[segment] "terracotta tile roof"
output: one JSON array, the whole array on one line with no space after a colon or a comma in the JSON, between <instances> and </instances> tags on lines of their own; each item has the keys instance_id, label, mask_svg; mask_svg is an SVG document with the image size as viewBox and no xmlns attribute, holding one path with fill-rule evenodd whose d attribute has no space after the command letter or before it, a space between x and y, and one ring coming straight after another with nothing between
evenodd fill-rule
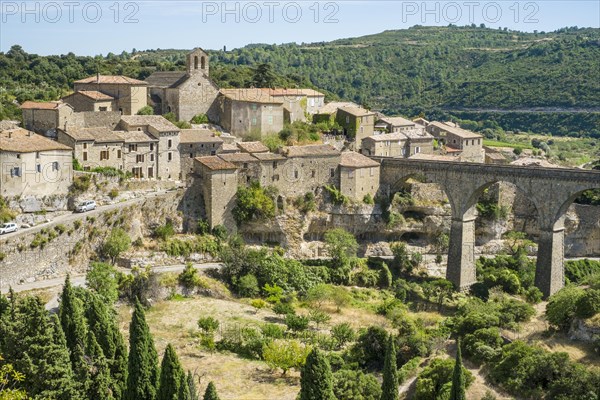
<instances>
[{"instance_id":1,"label":"terracotta tile roof","mask_svg":"<svg viewBox=\"0 0 600 400\"><path fill-rule=\"evenodd\" d=\"M237 145L233 143L224 143L222 147L222 152L225 153L239 153L240 151Z\"/></svg>"},{"instance_id":2,"label":"terracotta tile roof","mask_svg":"<svg viewBox=\"0 0 600 400\"><path fill-rule=\"evenodd\" d=\"M216 135L211 131L207 129L182 129L180 133L180 143L184 143L188 144L193 143L223 143L223 139Z\"/></svg>"},{"instance_id":3,"label":"terracotta tile roof","mask_svg":"<svg viewBox=\"0 0 600 400\"><path fill-rule=\"evenodd\" d=\"M363 168L376 167L380 165L378 162L371 159L363 155L353 151L347 151L342 153L341 160L339 165L343 167L356 168Z\"/></svg>"},{"instance_id":4,"label":"terracotta tile roof","mask_svg":"<svg viewBox=\"0 0 600 400\"><path fill-rule=\"evenodd\" d=\"M5 130L0 132L0 151L14 152L19 153L26 153L42 151L61 150L71 151L71 148L55 141L21 128L17 128L15 129Z\"/></svg>"},{"instance_id":5,"label":"terracotta tile roof","mask_svg":"<svg viewBox=\"0 0 600 400\"><path fill-rule=\"evenodd\" d=\"M128 132L121 131L114 131L107 127L93 127L89 128L71 128L66 131L60 130L78 142L91 141L98 143L114 143L125 142L124 138L119 134Z\"/></svg>"},{"instance_id":6,"label":"terracotta tile roof","mask_svg":"<svg viewBox=\"0 0 600 400\"><path fill-rule=\"evenodd\" d=\"M57 109L66 103L56 101L50 102L42 102L26 101L21 105L20 109L43 109L48 110Z\"/></svg>"},{"instance_id":7,"label":"terracotta tile roof","mask_svg":"<svg viewBox=\"0 0 600 400\"><path fill-rule=\"evenodd\" d=\"M219 170L236 170L237 168L235 165L217 156L207 156L203 157L198 157L194 159L209 169L214 171Z\"/></svg>"},{"instance_id":8,"label":"terracotta tile roof","mask_svg":"<svg viewBox=\"0 0 600 400\"><path fill-rule=\"evenodd\" d=\"M341 107L337 110L342 111L357 117L367 116L371 115L375 115L375 112L372 112L362 107L358 106L348 106L344 107Z\"/></svg>"},{"instance_id":9,"label":"terracotta tile roof","mask_svg":"<svg viewBox=\"0 0 600 400\"><path fill-rule=\"evenodd\" d=\"M98 76L92 76L73 82L76 84L115 84L138 85L147 85L147 82L124 76L118 75L114 76L110 75L102 75Z\"/></svg>"},{"instance_id":10,"label":"terracotta tile roof","mask_svg":"<svg viewBox=\"0 0 600 400\"><path fill-rule=\"evenodd\" d=\"M80 94L89 98L93 100L100 101L107 101L114 100L114 97L111 96L100 92L98 91L78 91L68 96L65 97L67 97L71 96L75 94Z\"/></svg>"},{"instance_id":11,"label":"terracotta tile roof","mask_svg":"<svg viewBox=\"0 0 600 400\"><path fill-rule=\"evenodd\" d=\"M259 141L254 141L252 142L238 142L237 145L240 149L242 152L251 153L264 153L269 151L269 148L261 142Z\"/></svg>"},{"instance_id":12,"label":"terracotta tile roof","mask_svg":"<svg viewBox=\"0 0 600 400\"><path fill-rule=\"evenodd\" d=\"M130 126L150 126L160 132L165 132L180 131L180 129L169 121L163 117L159 115L132 115L130 116L122 116L120 120L124 122Z\"/></svg>"},{"instance_id":13,"label":"terracotta tile roof","mask_svg":"<svg viewBox=\"0 0 600 400\"><path fill-rule=\"evenodd\" d=\"M258 162L259 160L252 155L247 153L223 153L218 155L224 160L233 163L239 163Z\"/></svg>"},{"instance_id":14,"label":"terracotta tile roof","mask_svg":"<svg viewBox=\"0 0 600 400\"><path fill-rule=\"evenodd\" d=\"M272 153L268 152L269 153L254 153L253 156L259 160L262 161L279 161L287 159L281 155L276 153Z\"/></svg>"},{"instance_id":15,"label":"terracotta tile roof","mask_svg":"<svg viewBox=\"0 0 600 400\"><path fill-rule=\"evenodd\" d=\"M407 138L412 139L433 140L433 136L427 132L422 128L418 128L414 129L410 129L402 131L402 132Z\"/></svg>"},{"instance_id":16,"label":"terracotta tile roof","mask_svg":"<svg viewBox=\"0 0 600 400\"><path fill-rule=\"evenodd\" d=\"M156 87L166 88L175 87L180 83L180 81L187 77L187 72L183 71L161 71L159 72L155 72L153 73L145 79L149 86Z\"/></svg>"},{"instance_id":17,"label":"terracotta tile roof","mask_svg":"<svg viewBox=\"0 0 600 400\"><path fill-rule=\"evenodd\" d=\"M19 121L7 120L1 120L0 123L0 131L5 130L14 129L19 127L20 123Z\"/></svg>"},{"instance_id":18,"label":"terracotta tile roof","mask_svg":"<svg viewBox=\"0 0 600 400\"><path fill-rule=\"evenodd\" d=\"M122 139L126 143L141 143L158 142L159 140L147 133L143 131L137 131L114 131L114 134Z\"/></svg>"},{"instance_id":19,"label":"terracotta tile roof","mask_svg":"<svg viewBox=\"0 0 600 400\"><path fill-rule=\"evenodd\" d=\"M391 141L406 140L408 139L406 135L402 132L396 132L394 133L385 134L373 135L365 138L362 140L369 140L377 142L384 141Z\"/></svg>"},{"instance_id":20,"label":"terracotta tile roof","mask_svg":"<svg viewBox=\"0 0 600 400\"><path fill-rule=\"evenodd\" d=\"M471 131L467 130L454 126L452 126L442 122L434 121L429 124L428 127L436 127L447 132L449 132L457 136L465 139L469 139L482 138L482 135L476 133Z\"/></svg>"},{"instance_id":21,"label":"terracotta tile roof","mask_svg":"<svg viewBox=\"0 0 600 400\"><path fill-rule=\"evenodd\" d=\"M388 116L378 119L381 121L383 121L388 124L392 126L414 126L417 124L416 123L405 118L399 116L393 117L386 117Z\"/></svg>"},{"instance_id":22,"label":"terracotta tile roof","mask_svg":"<svg viewBox=\"0 0 600 400\"><path fill-rule=\"evenodd\" d=\"M331 102L326 104L318 110L317 114L332 114L336 112L340 108L353 106L351 107L358 107L358 105L354 103L348 102Z\"/></svg>"},{"instance_id":23,"label":"terracotta tile roof","mask_svg":"<svg viewBox=\"0 0 600 400\"><path fill-rule=\"evenodd\" d=\"M241 89L221 89L220 92L222 95L234 101L249 102L255 103L272 104L284 104L280 99L276 99L267 92L262 89L258 88L243 88Z\"/></svg>"},{"instance_id":24,"label":"terracotta tile roof","mask_svg":"<svg viewBox=\"0 0 600 400\"><path fill-rule=\"evenodd\" d=\"M281 152L283 155L291 158L296 157L324 156L338 156L342 153L337 150L332 146L328 144L316 144L318 145L295 146L287 146L282 148Z\"/></svg>"},{"instance_id":25,"label":"terracotta tile roof","mask_svg":"<svg viewBox=\"0 0 600 400\"><path fill-rule=\"evenodd\" d=\"M272 96L295 96L318 97L322 97L325 95L313 89L289 88L273 88L275 89L268 88L263 89L268 92Z\"/></svg>"},{"instance_id":26,"label":"terracotta tile roof","mask_svg":"<svg viewBox=\"0 0 600 400\"><path fill-rule=\"evenodd\" d=\"M428 125L429 123L429 121L421 117L419 117L414 119L413 118L413 123L414 122L421 125Z\"/></svg>"}]
</instances>

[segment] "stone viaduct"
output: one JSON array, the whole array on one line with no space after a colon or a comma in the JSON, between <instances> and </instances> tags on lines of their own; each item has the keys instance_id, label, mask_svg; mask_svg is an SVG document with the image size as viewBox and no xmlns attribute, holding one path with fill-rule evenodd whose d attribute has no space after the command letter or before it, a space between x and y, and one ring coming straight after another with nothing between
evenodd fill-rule
<instances>
[{"instance_id":1,"label":"stone viaduct","mask_svg":"<svg viewBox=\"0 0 600 400\"><path fill-rule=\"evenodd\" d=\"M513 184L529 198L536 208L540 230L536 268L535 283L545 296L549 296L564 286L564 218L566 210L582 191L600 188L600 172L571 169L528 167L442 161L400 159L394 158L371 157L381 163L381 185L392 193L398 191L409 178L417 176L424 177L427 181L439 184L446 194L452 209L452 217L447 272L447 279L454 283L459 289L464 289L476 282L474 257L476 204L480 196L486 188L497 182L507 182Z\"/></svg>"}]
</instances>

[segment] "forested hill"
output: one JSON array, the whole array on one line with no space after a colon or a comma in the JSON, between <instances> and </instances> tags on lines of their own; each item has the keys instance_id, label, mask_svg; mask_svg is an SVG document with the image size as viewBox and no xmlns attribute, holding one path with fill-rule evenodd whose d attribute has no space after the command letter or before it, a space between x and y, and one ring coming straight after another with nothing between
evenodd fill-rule
<instances>
[{"instance_id":1,"label":"forested hill","mask_svg":"<svg viewBox=\"0 0 600 400\"><path fill-rule=\"evenodd\" d=\"M256 44L229 51L211 51L211 77L222 86L245 86L251 83L251 67L268 62L277 76L277 84L288 86L312 86L326 91L330 97L354 101L391 114L415 115L422 111L429 115L442 112L469 111L548 109L563 111L600 111L600 29L565 28L551 33L529 33L473 27L415 27L403 30L386 31L378 34L324 43L271 45ZM74 80L100 72L104 74L123 74L142 79L156 70L175 70L184 68L185 50L159 50L124 52L120 55L109 54L105 57L78 57L73 54L44 57L28 54L16 45L6 54L0 53L0 89L0 97L5 106L0 111L0 117L16 113L16 109L8 104L14 97L18 100L56 98L68 91ZM592 122L598 124L598 114L594 114L578 131Z\"/></svg>"}]
</instances>

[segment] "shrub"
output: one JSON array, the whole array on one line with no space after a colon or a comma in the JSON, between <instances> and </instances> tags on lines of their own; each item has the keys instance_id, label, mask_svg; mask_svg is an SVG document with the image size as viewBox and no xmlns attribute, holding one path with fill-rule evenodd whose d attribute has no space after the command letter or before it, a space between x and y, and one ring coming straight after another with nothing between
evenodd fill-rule
<instances>
[{"instance_id":1,"label":"shrub","mask_svg":"<svg viewBox=\"0 0 600 400\"><path fill-rule=\"evenodd\" d=\"M248 187L241 186L238 188L235 205L232 211L232 213L237 224L240 225L253 219L262 220L274 217L276 208L272 193L264 188L262 188L258 182L254 182Z\"/></svg>"},{"instance_id":2,"label":"shrub","mask_svg":"<svg viewBox=\"0 0 600 400\"><path fill-rule=\"evenodd\" d=\"M194 124L205 124L209 122L209 120L206 114L197 114L191 119L191 123Z\"/></svg>"},{"instance_id":3,"label":"shrub","mask_svg":"<svg viewBox=\"0 0 600 400\"><path fill-rule=\"evenodd\" d=\"M201 235L205 235L209 233L210 233L210 226L207 220L203 219L198 219L197 223L196 232L197 234Z\"/></svg>"},{"instance_id":4,"label":"shrub","mask_svg":"<svg viewBox=\"0 0 600 400\"><path fill-rule=\"evenodd\" d=\"M219 321L214 318L210 316L206 317L201 317L198 321L198 326L203 332L204 333L208 334L213 333L219 328Z\"/></svg>"},{"instance_id":5,"label":"shrub","mask_svg":"<svg viewBox=\"0 0 600 400\"><path fill-rule=\"evenodd\" d=\"M537 304L542 301L543 295L543 294L540 289L534 286L533 286L526 290L525 295L526 301L533 304Z\"/></svg>"},{"instance_id":6,"label":"shrub","mask_svg":"<svg viewBox=\"0 0 600 400\"><path fill-rule=\"evenodd\" d=\"M331 337L335 340L338 349L344 347L348 343L354 340L356 336L356 334L354 330L349 323L342 323L337 325L336 325L331 328Z\"/></svg>"},{"instance_id":7,"label":"shrub","mask_svg":"<svg viewBox=\"0 0 600 400\"><path fill-rule=\"evenodd\" d=\"M117 300L119 295L118 286L118 271L111 265L106 263L96 262L92 262L89 269L86 274L86 287L96 292L108 302L112 304Z\"/></svg>"},{"instance_id":8,"label":"shrub","mask_svg":"<svg viewBox=\"0 0 600 400\"><path fill-rule=\"evenodd\" d=\"M197 269L193 267L192 263L187 263L183 271L179 274L177 279L180 284L187 290L191 290L195 288L203 286L203 281L199 274Z\"/></svg>"},{"instance_id":9,"label":"shrub","mask_svg":"<svg viewBox=\"0 0 600 400\"><path fill-rule=\"evenodd\" d=\"M265 360L271 369L281 369L284 376L290 368L299 369L305 364L308 355L312 349L308 346L303 344L296 340L275 340L264 345L262 352Z\"/></svg>"},{"instance_id":10,"label":"shrub","mask_svg":"<svg viewBox=\"0 0 600 400\"><path fill-rule=\"evenodd\" d=\"M364 400L379 400L381 396L381 388L377 379L371 374L366 374L359 370L357 371L345 369L341 369L333 374L333 389L336 400L353 400L357 399Z\"/></svg>"},{"instance_id":11,"label":"shrub","mask_svg":"<svg viewBox=\"0 0 600 400\"><path fill-rule=\"evenodd\" d=\"M383 328L378 326L372 326L360 334L355 344L350 350L350 357L353 361L357 362L360 367L380 370L383 368L384 357L388 335L387 331Z\"/></svg>"},{"instance_id":12,"label":"shrub","mask_svg":"<svg viewBox=\"0 0 600 400\"><path fill-rule=\"evenodd\" d=\"M287 314L285 318L285 323L288 328L293 331L298 332L303 331L307 329L309 324L309 319L306 317L293 314Z\"/></svg>"},{"instance_id":13,"label":"shrub","mask_svg":"<svg viewBox=\"0 0 600 400\"><path fill-rule=\"evenodd\" d=\"M584 319L592 317L600 312L600 290L591 289L587 289L579 298L576 303L576 308L575 315L580 318L584 318Z\"/></svg>"},{"instance_id":14,"label":"shrub","mask_svg":"<svg viewBox=\"0 0 600 400\"><path fill-rule=\"evenodd\" d=\"M372 196L370 194L366 194L363 198L363 203L367 204L368 205L372 205L374 204L374 200Z\"/></svg>"},{"instance_id":15,"label":"shrub","mask_svg":"<svg viewBox=\"0 0 600 400\"><path fill-rule=\"evenodd\" d=\"M164 241L171 237L175 235L175 231L173 226L171 222L168 222L164 225L159 226L154 229L153 234L156 238L158 238Z\"/></svg>"},{"instance_id":16,"label":"shrub","mask_svg":"<svg viewBox=\"0 0 600 400\"><path fill-rule=\"evenodd\" d=\"M454 368L455 361L452 359L444 359L436 358L420 373L416 383L415 400L425 400L441 398L446 398L450 391L451 385L452 375ZM463 374L465 378L465 389L469 387L475 379L470 371L463 366Z\"/></svg>"},{"instance_id":17,"label":"shrub","mask_svg":"<svg viewBox=\"0 0 600 400\"><path fill-rule=\"evenodd\" d=\"M329 195L332 203L338 205L346 205L350 203L350 199L346 196L341 193L341 191L334 186L325 185L324 188L325 190Z\"/></svg>"},{"instance_id":18,"label":"shrub","mask_svg":"<svg viewBox=\"0 0 600 400\"><path fill-rule=\"evenodd\" d=\"M284 337L285 333L285 329L281 326L277 324L269 323L265 324L261 328L262 333L265 337L275 339L280 339Z\"/></svg>"},{"instance_id":19,"label":"shrub","mask_svg":"<svg viewBox=\"0 0 600 400\"><path fill-rule=\"evenodd\" d=\"M129 236L123 229L119 228L113 228L107 239L105 241L102 247L102 254L111 260L112 264L114 264L116 259L122 252L126 251L130 248L131 244L131 240Z\"/></svg>"},{"instance_id":20,"label":"shrub","mask_svg":"<svg viewBox=\"0 0 600 400\"><path fill-rule=\"evenodd\" d=\"M137 115L154 115L154 111L152 107L147 105L138 110Z\"/></svg>"},{"instance_id":21,"label":"shrub","mask_svg":"<svg viewBox=\"0 0 600 400\"><path fill-rule=\"evenodd\" d=\"M69 189L70 195L78 195L85 192L90 189L91 181L90 175L83 175L74 177L72 184Z\"/></svg>"},{"instance_id":22,"label":"shrub","mask_svg":"<svg viewBox=\"0 0 600 400\"><path fill-rule=\"evenodd\" d=\"M258 284L258 282L255 276L251 274L248 274L241 277L238 281L236 287L237 287L237 291L240 296L247 297L254 297L259 294L260 290Z\"/></svg>"},{"instance_id":23,"label":"shrub","mask_svg":"<svg viewBox=\"0 0 600 400\"><path fill-rule=\"evenodd\" d=\"M563 330L567 330L570 326L572 321L575 316L578 301L583 296L584 292L582 289L571 286L567 286L550 297L547 305L546 306L546 317L549 323Z\"/></svg>"},{"instance_id":24,"label":"shrub","mask_svg":"<svg viewBox=\"0 0 600 400\"><path fill-rule=\"evenodd\" d=\"M295 314L295 310L293 306L289 303L282 302L278 302L274 305L273 310L274 312L279 315L284 315Z\"/></svg>"},{"instance_id":25,"label":"shrub","mask_svg":"<svg viewBox=\"0 0 600 400\"><path fill-rule=\"evenodd\" d=\"M494 327L492 328L485 328L477 330L474 333L465 335L462 341L462 347L466 356L476 361L483 362L491 361L497 354L503 343L500 333L498 328Z\"/></svg>"},{"instance_id":26,"label":"shrub","mask_svg":"<svg viewBox=\"0 0 600 400\"><path fill-rule=\"evenodd\" d=\"M110 190L108 194L109 197L114 200L114 199L118 197L119 193L118 189L114 188Z\"/></svg>"},{"instance_id":27,"label":"shrub","mask_svg":"<svg viewBox=\"0 0 600 400\"><path fill-rule=\"evenodd\" d=\"M314 322L317 326L317 328L322 324L328 322L331 318L329 315L322 311L318 310L311 310L308 316L309 320Z\"/></svg>"}]
</instances>

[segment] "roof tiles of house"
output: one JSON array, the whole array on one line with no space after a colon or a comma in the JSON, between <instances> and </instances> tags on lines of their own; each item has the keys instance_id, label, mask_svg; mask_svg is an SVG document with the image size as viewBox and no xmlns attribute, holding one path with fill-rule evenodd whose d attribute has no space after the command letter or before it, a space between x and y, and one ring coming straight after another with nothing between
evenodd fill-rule
<instances>
[{"instance_id":1,"label":"roof tiles of house","mask_svg":"<svg viewBox=\"0 0 600 400\"><path fill-rule=\"evenodd\" d=\"M380 118L380 119L390 125L395 126L414 126L417 124L416 123L405 118L399 116L393 117L386 117L388 116Z\"/></svg>"},{"instance_id":2,"label":"roof tiles of house","mask_svg":"<svg viewBox=\"0 0 600 400\"><path fill-rule=\"evenodd\" d=\"M371 159L363 155L353 151L347 151L342 153L341 160L339 165L343 167L354 168L365 168L376 167L380 165L378 162Z\"/></svg>"},{"instance_id":3,"label":"roof tiles of house","mask_svg":"<svg viewBox=\"0 0 600 400\"><path fill-rule=\"evenodd\" d=\"M243 88L239 89L221 89L220 93L227 98L234 101L257 103L268 104L283 104L283 101L270 95L267 91L259 88Z\"/></svg>"},{"instance_id":4,"label":"roof tiles of house","mask_svg":"<svg viewBox=\"0 0 600 400\"><path fill-rule=\"evenodd\" d=\"M79 84L113 84L136 85L136 86L143 85L147 85L147 82L124 76L118 75L101 75L97 76L90 76L90 77L75 81L74 83Z\"/></svg>"},{"instance_id":5,"label":"roof tiles of house","mask_svg":"<svg viewBox=\"0 0 600 400\"><path fill-rule=\"evenodd\" d=\"M146 132L142 131L114 131L115 135L123 139L124 143L144 143L157 142L160 141Z\"/></svg>"},{"instance_id":6,"label":"roof tiles of house","mask_svg":"<svg viewBox=\"0 0 600 400\"><path fill-rule=\"evenodd\" d=\"M433 140L433 136L427 132L423 128L419 128L417 129L410 129L402 131L402 132L407 138L412 139L420 139Z\"/></svg>"},{"instance_id":7,"label":"roof tiles of house","mask_svg":"<svg viewBox=\"0 0 600 400\"><path fill-rule=\"evenodd\" d=\"M180 129L172 123L163 117L159 115L133 115L129 116L122 116L121 119L123 121L127 124L131 126L150 126L160 132L167 132L180 131Z\"/></svg>"},{"instance_id":8,"label":"roof tiles of house","mask_svg":"<svg viewBox=\"0 0 600 400\"><path fill-rule=\"evenodd\" d=\"M93 127L89 128L73 128L63 132L76 141L81 142L86 141L84 142L92 141L98 143L117 143L126 141L121 135L121 133L130 133L123 131L114 131L106 127Z\"/></svg>"},{"instance_id":9,"label":"roof tiles of house","mask_svg":"<svg viewBox=\"0 0 600 400\"><path fill-rule=\"evenodd\" d=\"M324 156L338 156L342 153L336 149L332 146L328 144L315 144L317 145L294 146L287 146L282 148L281 153L285 156L290 158L299 157Z\"/></svg>"},{"instance_id":10,"label":"roof tiles of house","mask_svg":"<svg viewBox=\"0 0 600 400\"><path fill-rule=\"evenodd\" d=\"M256 162L260 161L257 158L250 154L246 153L229 153L223 154L223 153L218 155L224 160L233 163L241 163Z\"/></svg>"},{"instance_id":11,"label":"roof tiles of house","mask_svg":"<svg viewBox=\"0 0 600 400\"><path fill-rule=\"evenodd\" d=\"M370 115L375 115L375 112L370 111L362 107L358 106L345 106L347 107L342 107L338 110L343 111L357 117L369 116Z\"/></svg>"},{"instance_id":12,"label":"roof tiles of house","mask_svg":"<svg viewBox=\"0 0 600 400\"><path fill-rule=\"evenodd\" d=\"M394 132L396 133L383 134L373 135L365 138L362 140L369 140L377 142L386 141L406 140L408 139L406 135L402 132Z\"/></svg>"},{"instance_id":13,"label":"roof tiles of house","mask_svg":"<svg viewBox=\"0 0 600 400\"><path fill-rule=\"evenodd\" d=\"M194 159L203 165L210 170L214 171L221 170L236 170L237 166L217 156L207 156L203 157L198 157Z\"/></svg>"},{"instance_id":14,"label":"roof tiles of house","mask_svg":"<svg viewBox=\"0 0 600 400\"><path fill-rule=\"evenodd\" d=\"M482 135L454 126L449 125L446 123L436 121L429 123L428 127L433 126L451 133L455 135L465 139L469 139L482 138Z\"/></svg>"},{"instance_id":15,"label":"roof tiles of house","mask_svg":"<svg viewBox=\"0 0 600 400\"><path fill-rule=\"evenodd\" d=\"M0 151L20 153L27 153L43 151L60 150L64 150L71 151L72 149L67 146L55 141L21 128L0 131Z\"/></svg>"},{"instance_id":16,"label":"roof tiles of house","mask_svg":"<svg viewBox=\"0 0 600 400\"><path fill-rule=\"evenodd\" d=\"M332 114L336 112L339 108L348 107L358 107L358 105L354 103L348 102L331 102L326 104L318 110L317 114Z\"/></svg>"},{"instance_id":17,"label":"roof tiles of house","mask_svg":"<svg viewBox=\"0 0 600 400\"><path fill-rule=\"evenodd\" d=\"M313 89L288 88L277 88L273 89L268 88L262 89L268 92L272 96L296 96L317 97L324 97L324 94Z\"/></svg>"},{"instance_id":18,"label":"roof tiles of house","mask_svg":"<svg viewBox=\"0 0 600 400\"><path fill-rule=\"evenodd\" d=\"M80 94L93 100L98 101L111 101L115 98L111 96L100 92L98 91L78 91L74 93L64 97L69 97L74 95L76 94Z\"/></svg>"},{"instance_id":19,"label":"roof tiles of house","mask_svg":"<svg viewBox=\"0 0 600 400\"><path fill-rule=\"evenodd\" d=\"M9 120L1 120L0 123L0 131L5 130L14 129L19 128L20 123L19 121Z\"/></svg>"},{"instance_id":20,"label":"roof tiles of house","mask_svg":"<svg viewBox=\"0 0 600 400\"><path fill-rule=\"evenodd\" d=\"M285 160L286 158L279 154L275 153L267 152L269 153L254 153L253 156L259 160L262 161L278 161Z\"/></svg>"},{"instance_id":21,"label":"roof tiles of house","mask_svg":"<svg viewBox=\"0 0 600 400\"><path fill-rule=\"evenodd\" d=\"M240 149L242 152L251 153L265 153L269 151L269 148L261 142L259 141L253 141L251 142L238 142L237 145Z\"/></svg>"},{"instance_id":22,"label":"roof tiles of house","mask_svg":"<svg viewBox=\"0 0 600 400\"><path fill-rule=\"evenodd\" d=\"M155 72L153 73L145 79L149 86L155 87L166 88L170 88L177 87L179 83L187 77L187 73L180 71L166 71L164 72Z\"/></svg>"},{"instance_id":23,"label":"roof tiles of house","mask_svg":"<svg viewBox=\"0 0 600 400\"><path fill-rule=\"evenodd\" d=\"M222 150L223 153L239 153L240 151L238 147L235 143L224 143L221 150Z\"/></svg>"},{"instance_id":24,"label":"roof tiles of house","mask_svg":"<svg viewBox=\"0 0 600 400\"><path fill-rule=\"evenodd\" d=\"M66 104L64 103L59 101L47 102L42 102L26 101L19 107L22 109L41 109L50 110L57 109L62 106Z\"/></svg>"},{"instance_id":25,"label":"roof tiles of house","mask_svg":"<svg viewBox=\"0 0 600 400\"><path fill-rule=\"evenodd\" d=\"M216 135L211 131L207 129L182 129L180 133L180 143L190 144L195 143L223 143L223 139Z\"/></svg>"}]
</instances>

